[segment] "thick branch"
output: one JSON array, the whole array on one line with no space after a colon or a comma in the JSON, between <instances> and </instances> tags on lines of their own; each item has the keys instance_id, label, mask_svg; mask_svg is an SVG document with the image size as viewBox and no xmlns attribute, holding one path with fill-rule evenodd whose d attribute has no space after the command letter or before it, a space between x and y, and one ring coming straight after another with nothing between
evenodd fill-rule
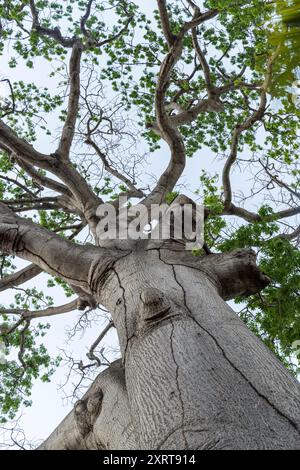
<instances>
[{"instance_id":1,"label":"thick branch","mask_svg":"<svg viewBox=\"0 0 300 470\"><path fill-rule=\"evenodd\" d=\"M0 280L0 292L4 291L11 288L16 287L30 280L39 275L42 271L42 269L37 266L33 264L32 264L28 266L19 271L8 276Z\"/></svg>"},{"instance_id":2,"label":"thick branch","mask_svg":"<svg viewBox=\"0 0 300 470\"><path fill-rule=\"evenodd\" d=\"M186 161L185 146L181 135L177 128L177 124L174 125L167 113L165 105L166 94L171 73L181 56L183 47L183 41L187 32L201 23L217 15L217 10L211 10L198 16L199 12L194 16L193 20L184 24L176 38L173 42L169 52L163 61L161 65L156 88L155 99L155 105L157 124L160 135L168 143L171 153L171 159L168 166L159 179L156 186L150 194L143 202L147 205L156 202L161 203L164 199L166 194L173 190L184 170Z\"/></svg>"},{"instance_id":3,"label":"thick branch","mask_svg":"<svg viewBox=\"0 0 300 470\"><path fill-rule=\"evenodd\" d=\"M263 289L270 283L270 279L265 274L261 272L256 263L256 253L250 249L240 249L232 252L214 255L211 255L203 260L208 260L210 267L216 274L221 286L221 294L224 300L229 300L239 296L248 296L256 293Z\"/></svg>"},{"instance_id":4,"label":"thick branch","mask_svg":"<svg viewBox=\"0 0 300 470\"><path fill-rule=\"evenodd\" d=\"M83 47L81 43L77 42L73 45L71 55L69 68L70 82L70 90L69 95L67 116L64 125L61 138L59 144L57 152L64 158L68 158L69 156L70 150L74 136L77 117L78 113L80 92L80 63Z\"/></svg>"},{"instance_id":5,"label":"thick branch","mask_svg":"<svg viewBox=\"0 0 300 470\"><path fill-rule=\"evenodd\" d=\"M1 252L11 254L34 263L43 270L50 274L60 277L70 284L82 287L89 292L88 278L90 269L93 262L99 261L101 264L101 257L111 257L115 254L99 248L90 246L86 247L77 245L62 238L26 219L23 219L15 215L8 207L0 203L0 248Z\"/></svg>"},{"instance_id":6,"label":"thick branch","mask_svg":"<svg viewBox=\"0 0 300 470\"><path fill-rule=\"evenodd\" d=\"M163 247L160 247L160 259L169 264L177 265L182 265L198 269L204 272L208 279L210 278L221 297L225 300L233 299L239 296L248 296L259 292L263 289L270 283L270 279L260 270L256 263L256 253L251 249L239 249L224 253L212 254L208 256L201 256L200 258L187 254L186 250L178 249L173 251Z\"/></svg>"},{"instance_id":7,"label":"thick branch","mask_svg":"<svg viewBox=\"0 0 300 470\"><path fill-rule=\"evenodd\" d=\"M24 140L19 138L12 129L0 120L0 148L16 158L20 166L24 168L28 174L37 181L54 190L66 195L73 195L71 208L76 208L83 213L93 230L95 229L95 213L98 206L102 201L92 190L84 178L74 167L69 161L63 160L59 154L44 155L37 151L29 144ZM50 172L59 178L65 183L65 186L60 183L39 174L34 167L40 168ZM66 204L68 208L71 205Z\"/></svg>"},{"instance_id":8,"label":"thick branch","mask_svg":"<svg viewBox=\"0 0 300 470\"><path fill-rule=\"evenodd\" d=\"M34 147L24 140L19 138L13 130L0 119L0 148L6 151L10 154L14 154L22 156L22 158L32 164L37 164L41 168L48 170L51 168L53 157L43 154L35 150Z\"/></svg>"}]
</instances>

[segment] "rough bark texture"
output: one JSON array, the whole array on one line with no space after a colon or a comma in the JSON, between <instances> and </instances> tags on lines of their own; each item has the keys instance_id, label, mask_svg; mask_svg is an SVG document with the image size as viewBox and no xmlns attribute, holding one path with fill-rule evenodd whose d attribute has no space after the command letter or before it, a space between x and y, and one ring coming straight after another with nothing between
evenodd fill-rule
<instances>
[{"instance_id":1,"label":"rough bark texture","mask_svg":"<svg viewBox=\"0 0 300 470\"><path fill-rule=\"evenodd\" d=\"M98 378L88 395L96 390L100 382L104 384L97 417L91 423L87 403L80 403L43 445L43 449L65 448L156 449L300 449L300 402L299 385L273 354L248 329L222 298L229 298L229 287L231 283L233 295L256 291L268 282L255 266L251 250L224 255L213 255L198 259L181 250L165 246L157 247L149 245L144 250L137 243L134 250L105 268L97 263L92 267L89 281L92 292L111 312L118 332L125 372L126 390L123 380L115 380L116 373L109 370ZM75 416L77 407L86 421L81 432Z\"/></svg>"},{"instance_id":2,"label":"rough bark texture","mask_svg":"<svg viewBox=\"0 0 300 470\"><path fill-rule=\"evenodd\" d=\"M74 409L54 431L44 443L39 448L39 450L75 450L98 449L136 449L136 439L135 432L131 418L125 384L124 371L121 361L115 361L111 366L98 376L88 391L81 400L76 403Z\"/></svg>"}]
</instances>

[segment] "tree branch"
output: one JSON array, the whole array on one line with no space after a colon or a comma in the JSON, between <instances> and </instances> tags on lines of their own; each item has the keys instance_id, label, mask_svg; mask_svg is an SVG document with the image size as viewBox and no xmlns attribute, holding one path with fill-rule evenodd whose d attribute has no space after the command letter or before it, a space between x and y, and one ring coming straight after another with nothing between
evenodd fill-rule
<instances>
[{"instance_id":1,"label":"tree branch","mask_svg":"<svg viewBox=\"0 0 300 470\"><path fill-rule=\"evenodd\" d=\"M86 29L86 23L90 17L92 4L94 0L89 0L87 4L86 12L85 13L81 19L80 26L82 32L85 37L90 38L90 34Z\"/></svg>"},{"instance_id":2,"label":"tree branch","mask_svg":"<svg viewBox=\"0 0 300 470\"><path fill-rule=\"evenodd\" d=\"M253 112L242 124L238 124L233 131L230 155L229 156L224 166L223 171L222 178L224 193L224 206L225 210L229 209L232 202L232 192L230 178L231 169L237 158L239 139L242 133L251 128L257 121L261 120L266 110L267 98L267 92L272 76L273 64L278 54L279 50L278 48L268 60L266 75L263 83L261 89L260 101L258 109Z\"/></svg>"},{"instance_id":3,"label":"tree branch","mask_svg":"<svg viewBox=\"0 0 300 470\"><path fill-rule=\"evenodd\" d=\"M0 314L11 315L9 314L20 315L22 320L30 320L38 318L47 317L67 313L73 311L77 309L79 299L75 299L75 300L63 305L55 307L50 307L46 309L33 311L22 309L0 309Z\"/></svg>"},{"instance_id":4,"label":"tree branch","mask_svg":"<svg viewBox=\"0 0 300 470\"><path fill-rule=\"evenodd\" d=\"M97 154L100 158L103 164L104 170L105 170L118 179L126 184L130 190L131 197L135 197L140 198L144 195L143 191L135 187L135 186L131 180L123 174L118 171L111 166L106 155L105 154L91 138L91 134L88 134L85 143L91 146L95 150Z\"/></svg>"},{"instance_id":5,"label":"tree branch","mask_svg":"<svg viewBox=\"0 0 300 470\"><path fill-rule=\"evenodd\" d=\"M197 36L197 28L193 28L192 32L192 36L193 44L196 54L197 57L200 63L204 76L205 82L206 84L209 97L213 94L214 88L211 77L210 69L204 54L201 49L200 46Z\"/></svg>"},{"instance_id":6,"label":"tree branch","mask_svg":"<svg viewBox=\"0 0 300 470\"><path fill-rule=\"evenodd\" d=\"M99 366L101 365L101 361L100 360L95 354L95 350L106 335L114 325L114 324L113 320L110 320L106 326L100 334L96 340L91 346L88 353L87 354L88 359L96 361L96 362Z\"/></svg>"},{"instance_id":7,"label":"tree branch","mask_svg":"<svg viewBox=\"0 0 300 470\"><path fill-rule=\"evenodd\" d=\"M71 208L76 208L84 214L93 231L95 230L95 215L97 207L103 202L92 190L84 178L75 168L71 162L63 160L59 154L46 155L37 151L29 144L24 140L19 138L12 129L0 120L0 147L10 155L16 158L20 166L24 168L36 181L40 180L40 184L44 185L67 196L72 196ZM65 183L65 186L44 176L42 176L36 171L35 166L39 168L50 172L56 176ZM66 205L70 207L69 203L71 199L65 199Z\"/></svg>"},{"instance_id":8,"label":"tree branch","mask_svg":"<svg viewBox=\"0 0 300 470\"><path fill-rule=\"evenodd\" d=\"M19 138L13 130L0 119L0 148L6 151L10 154L15 154L22 157L26 161L29 163L38 165L41 168L49 171L53 162L53 157L43 154L35 150L34 147L27 142L23 139Z\"/></svg>"},{"instance_id":9,"label":"tree branch","mask_svg":"<svg viewBox=\"0 0 300 470\"><path fill-rule=\"evenodd\" d=\"M24 191L24 193L26 193L33 198L37 195L33 192L26 186L15 179L2 175L0 175L0 179L9 183L11 183L15 185Z\"/></svg>"},{"instance_id":10,"label":"tree branch","mask_svg":"<svg viewBox=\"0 0 300 470\"><path fill-rule=\"evenodd\" d=\"M59 182L52 179L47 176L43 175L34 168L34 166L22 160L17 158L17 163L36 183L42 187L48 188L54 191L64 195L69 199L72 195L71 191L66 186Z\"/></svg>"},{"instance_id":11,"label":"tree branch","mask_svg":"<svg viewBox=\"0 0 300 470\"><path fill-rule=\"evenodd\" d=\"M204 257L200 262L201 267L205 267L206 264L216 274L221 286L221 290L220 294L224 300L229 300L241 296L245 297L258 292L264 288L270 283L270 279L262 272L261 272L256 263L256 253L251 249L238 249L227 253L217 254L213 254L208 257Z\"/></svg>"},{"instance_id":12,"label":"tree branch","mask_svg":"<svg viewBox=\"0 0 300 470\"><path fill-rule=\"evenodd\" d=\"M57 152L63 159L68 159L75 131L75 127L78 113L79 106L80 88L80 64L83 48L82 43L77 42L73 44L69 67L70 69L69 73L70 77L70 91L69 95L67 115L66 120L64 124L62 133Z\"/></svg>"},{"instance_id":13,"label":"tree branch","mask_svg":"<svg viewBox=\"0 0 300 470\"><path fill-rule=\"evenodd\" d=\"M200 12L197 11L192 21L185 23L173 43L168 54L163 61L161 65L156 88L155 97L155 107L157 124L160 135L168 143L171 153L171 159L168 166L159 179L155 187L147 198L142 203L146 205L154 202L159 203L163 201L167 193L171 192L185 169L186 159L185 148L182 136L178 130L176 124L174 124L168 115L165 106L165 101L170 75L175 66L180 59L182 53L184 37L189 30L217 15L218 10L210 10L198 16ZM164 6L164 2L162 2L162 7Z\"/></svg>"},{"instance_id":14,"label":"tree branch","mask_svg":"<svg viewBox=\"0 0 300 470\"><path fill-rule=\"evenodd\" d=\"M267 216L262 217L258 214L254 212L249 211L243 208L235 206L232 202L229 208L223 210L222 215L234 215L243 219L251 223L255 222L268 221L274 221L295 216L300 214L300 206L279 211Z\"/></svg>"},{"instance_id":15,"label":"tree branch","mask_svg":"<svg viewBox=\"0 0 300 470\"><path fill-rule=\"evenodd\" d=\"M30 3L30 8L32 16L32 29L43 36L49 37L53 39L59 43L64 47L69 48L73 47L77 40L77 38L69 38L63 37L61 32L59 28L57 27L53 29L44 27L41 26L39 20L38 11L34 0L30 0L29 5Z\"/></svg>"},{"instance_id":16,"label":"tree branch","mask_svg":"<svg viewBox=\"0 0 300 470\"><path fill-rule=\"evenodd\" d=\"M175 41L176 37L172 34L170 25L169 16L167 9L166 0L157 0L161 23L163 32L169 47L170 48L172 47Z\"/></svg>"},{"instance_id":17,"label":"tree branch","mask_svg":"<svg viewBox=\"0 0 300 470\"><path fill-rule=\"evenodd\" d=\"M107 257L111 259L117 253L91 246L83 246L70 242L26 219L23 219L15 215L7 206L0 204L0 248L1 252L14 255L33 263L46 272L64 279L67 283L81 287L89 292L89 273L92 263L98 260L101 264L101 258L105 259ZM78 273L78 265L80 265L80 273Z\"/></svg>"},{"instance_id":18,"label":"tree branch","mask_svg":"<svg viewBox=\"0 0 300 470\"><path fill-rule=\"evenodd\" d=\"M11 288L16 287L32 279L42 273L42 269L37 266L33 264L32 264L17 272L5 277L0 280L0 292L4 291Z\"/></svg>"}]
</instances>

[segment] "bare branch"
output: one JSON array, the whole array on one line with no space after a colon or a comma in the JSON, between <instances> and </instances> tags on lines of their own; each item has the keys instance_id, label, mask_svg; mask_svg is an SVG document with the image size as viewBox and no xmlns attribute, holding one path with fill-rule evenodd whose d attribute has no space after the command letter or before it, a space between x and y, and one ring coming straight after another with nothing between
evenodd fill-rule
<instances>
[{"instance_id":1,"label":"bare branch","mask_svg":"<svg viewBox=\"0 0 300 470\"><path fill-rule=\"evenodd\" d=\"M193 44L197 57L200 63L202 68L207 89L209 96L213 95L214 88L211 77L210 69L204 54L201 49L197 36L197 28L193 28L192 32L192 36Z\"/></svg>"},{"instance_id":2,"label":"bare branch","mask_svg":"<svg viewBox=\"0 0 300 470\"><path fill-rule=\"evenodd\" d=\"M91 12L91 8L94 0L89 0L87 4L86 12L85 13L81 19L80 25L81 29L82 32L85 37L90 38L90 34L86 29L86 23L90 16Z\"/></svg>"},{"instance_id":3,"label":"bare branch","mask_svg":"<svg viewBox=\"0 0 300 470\"><path fill-rule=\"evenodd\" d=\"M88 279L92 263L96 260L101 263L101 258L105 259L107 257L111 259L115 254L118 258L117 252L90 246L81 246L66 240L46 229L41 227L27 219L23 219L17 216L6 206L0 203L0 249L3 253L14 254L19 257L35 264L48 273L60 277L70 284L84 287L87 292L90 292ZM78 275L78 267L79 264L81 269Z\"/></svg>"},{"instance_id":4,"label":"bare branch","mask_svg":"<svg viewBox=\"0 0 300 470\"><path fill-rule=\"evenodd\" d=\"M23 269L6 277L0 280L0 292L20 285L30 280L39 275L42 271L42 269L37 266L33 264L32 264Z\"/></svg>"},{"instance_id":5,"label":"bare branch","mask_svg":"<svg viewBox=\"0 0 300 470\"><path fill-rule=\"evenodd\" d=\"M38 318L53 316L71 312L77 309L79 299L75 299L75 300L63 305L55 307L50 307L46 309L33 311L22 309L0 309L0 314L10 315L11 314L16 315L20 315L22 320L30 320Z\"/></svg>"},{"instance_id":6,"label":"bare branch","mask_svg":"<svg viewBox=\"0 0 300 470\"><path fill-rule=\"evenodd\" d=\"M13 130L0 119L0 146L4 151L8 151L9 154L15 154L20 156L26 161L32 164L38 164L39 167L48 170L51 168L53 158L47 155L41 153L35 150L34 147L27 142L23 139L19 138Z\"/></svg>"},{"instance_id":7,"label":"bare branch","mask_svg":"<svg viewBox=\"0 0 300 470\"><path fill-rule=\"evenodd\" d=\"M39 20L38 11L34 0L30 0L30 6L32 17L32 29L43 36L49 37L60 43L63 47L70 48L77 42L77 38L69 38L63 37L61 32L59 28L55 27L54 29L43 27L40 24Z\"/></svg>"},{"instance_id":8,"label":"bare branch","mask_svg":"<svg viewBox=\"0 0 300 470\"><path fill-rule=\"evenodd\" d=\"M57 152L59 154L66 159L69 157L70 150L74 136L77 117L78 113L80 92L80 63L83 47L79 42L75 42L73 46L69 65L70 71L69 73L70 77L70 91L69 95L67 116L64 125L60 141Z\"/></svg>"},{"instance_id":9,"label":"bare branch","mask_svg":"<svg viewBox=\"0 0 300 470\"><path fill-rule=\"evenodd\" d=\"M169 47L170 48L172 47L176 38L175 37L172 33L171 30L168 11L167 12L167 7L166 0L157 0L158 8L159 10L161 23L163 32Z\"/></svg>"},{"instance_id":10,"label":"bare branch","mask_svg":"<svg viewBox=\"0 0 300 470\"><path fill-rule=\"evenodd\" d=\"M180 59L183 47L183 40L187 32L201 23L216 16L218 12L217 10L211 10L199 15L198 9L193 20L184 24L172 45L169 52L163 61L161 65L156 88L155 99L155 107L158 130L161 136L168 144L171 152L171 159L168 166L159 179L156 186L147 198L142 202L146 205L153 202L162 202L167 193L171 192L185 169L186 157L184 142L181 135L176 126L171 120L167 113L165 105L165 99L170 75L176 64Z\"/></svg>"},{"instance_id":11,"label":"bare branch","mask_svg":"<svg viewBox=\"0 0 300 470\"><path fill-rule=\"evenodd\" d=\"M264 169L265 171L271 179L273 181L280 187L284 188L290 193L297 198L300 199L300 192L298 192L296 191L283 181L279 179L277 175L276 174L272 174L268 167L268 165L263 163L261 159L259 159L259 162Z\"/></svg>"},{"instance_id":12,"label":"bare branch","mask_svg":"<svg viewBox=\"0 0 300 470\"><path fill-rule=\"evenodd\" d=\"M95 354L95 350L103 339L109 331L114 325L114 324L113 320L110 320L106 327L105 327L96 340L91 346L88 353L87 354L88 359L96 361L96 362L99 366L101 365L101 361Z\"/></svg>"},{"instance_id":13,"label":"bare branch","mask_svg":"<svg viewBox=\"0 0 300 470\"><path fill-rule=\"evenodd\" d=\"M121 173L116 169L112 167L108 160L107 154L103 153L96 143L92 140L90 135L88 134L87 138L85 143L91 146L95 150L97 154L100 158L103 164L104 169L112 175L118 179L126 184L130 190L130 196L140 198L144 195L143 191L135 187L134 183L125 175Z\"/></svg>"}]
</instances>

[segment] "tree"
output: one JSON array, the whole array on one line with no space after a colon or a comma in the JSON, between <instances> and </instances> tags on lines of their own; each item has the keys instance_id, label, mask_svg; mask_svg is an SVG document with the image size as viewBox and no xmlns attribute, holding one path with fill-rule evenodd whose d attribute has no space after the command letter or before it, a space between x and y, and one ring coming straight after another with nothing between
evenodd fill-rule
<instances>
[{"instance_id":1,"label":"tree","mask_svg":"<svg viewBox=\"0 0 300 470\"><path fill-rule=\"evenodd\" d=\"M97 378L81 400L41 447L45 449L282 449L299 448L300 398L293 344L300 339L299 286L299 171L297 164L299 148L299 110L288 86L292 85L283 73L286 59L281 48L289 39L289 34L274 42L274 16L278 4L259 0L153 1L153 15L146 16L135 3L121 0L51 2L47 0L10 0L1 5L1 53L5 53L9 45L10 68L24 60L30 70L38 61L53 62L53 90L62 75L65 94L20 81L13 83L5 76L9 96L2 102L0 128L1 167L0 246L2 254L1 290L19 286L44 272L50 276L48 285L60 285L69 296L75 293L79 298L60 307L37 289L17 290L15 304L1 308L1 332L8 360L0 365L3 380L0 389L3 417L13 418L21 404L28 405L32 381L39 376L47 382L59 359L50 357L40 340L48 326L44 323L33 324L33 320L79 309L84 310L104 306L113 317L89 351L92 366L103 365L96 351L105 333L114 326L118 335L122 359L112 363ZM126 196L133 207L137 201L148 209L151 204L192 202L181 194L179 181L185 169L186 159L198 152L203 159L215 154L223 165L220 177L202 172L199 192L205 207L205 245L191 254L174 234L169 240L102 240L97 230L100 220L99 208L109 200L116 208L121 197ZM143 164L140 142L155 154L160 146L170 155L169 163L155 183L144 189L138 174ZM233 189L232 174L238 166L254 178L248 195ZM56 140L50 137L53 119L62 121L62 130ZM28 261L28 265L15 273L14 257ZM243 305L239 315L226 303L230 298ZM46 139L51 152L40 150ZM83 242L88 229L93 241ZM17 357L12 359L8 352L17 350ZM288 77L297 72L292 65Z\"/></svg>"}]
</instances>

